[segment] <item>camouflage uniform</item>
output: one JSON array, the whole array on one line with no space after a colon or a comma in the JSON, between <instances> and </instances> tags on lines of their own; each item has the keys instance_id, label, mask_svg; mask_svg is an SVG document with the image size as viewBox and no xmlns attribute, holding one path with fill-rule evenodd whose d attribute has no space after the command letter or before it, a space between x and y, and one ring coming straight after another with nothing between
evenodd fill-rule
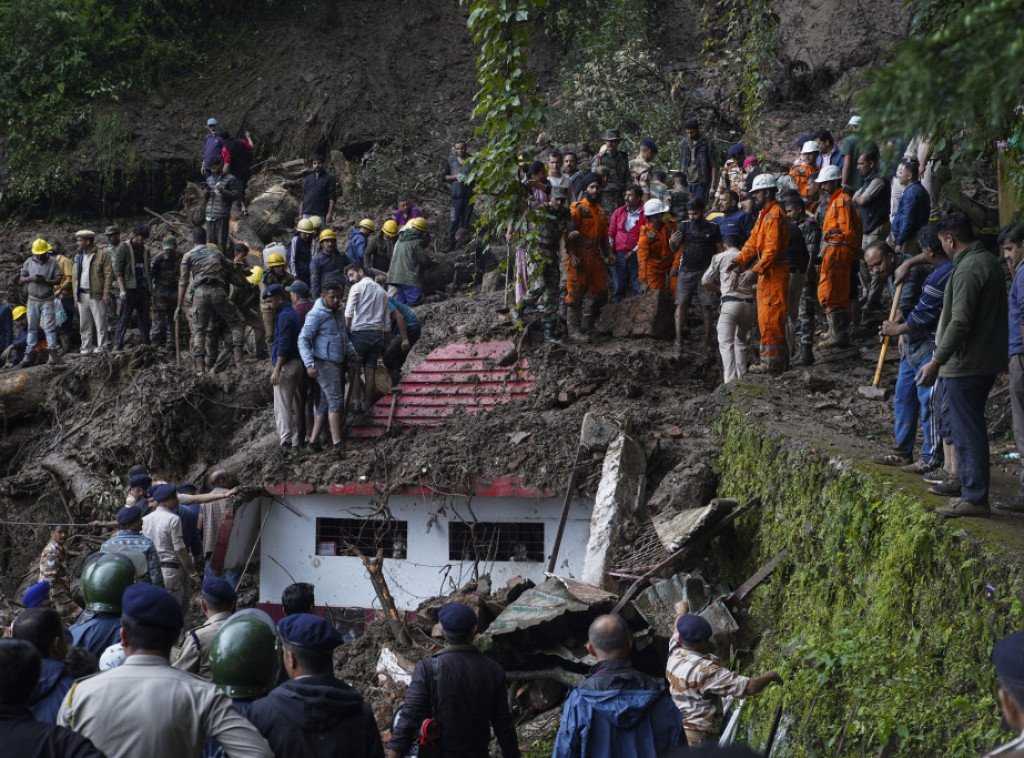
<instances>
[{"instance_id":1,"label":"camouflage uniform","mask_svg":"<svg viewBox=\"0 0 1024 758\"><path fill-rule=\"evenodd\" d=\"M151 269L153 282L152 299L153 324L154 330L150 338L153 344L165 344L174 347L174 316L177 306L177 289L180 264L175 250L162 249L152 260Z\"/></svg>"},{"instance_id":2,"label":"camouflage uniform","mask_svg":"<svg viewBox=\"0 0 1024 758\"><path fill-rule=\"evenodd\" d=\"M554 326L560 298L559 288L560 280L560 252L561 244L575 229L570 210L564 206L557 211L550 204L539 209L544 219L539 223L536 244L536 257L534 275L521 303L525 305L533 305L544 295L543 324Z\"/></svg>"},{"instance_id":3,"label":"camouflage uniform","mask_svg":"<svg viewBox=\"0 0 1024 758\"><path fill-rule=\"evenodd\" d=\"M688 744L692 747L716 742L722 726L721 696L743 697L750 678L733 673L721 665L713 655L699 652L680 646L677 639L673 638L674 645L669 654L666 671L671 697L681 712L684 730Z\"/></svg>"},{"instance_id":4,"label":"camouflage uniform","mask_svg":"<svg viewBox=\"0 0 1024 758\"><path fill-rule=\"evenodd\" d=\"M51 606L60 613L62 617L75 614L79 610L72 600L69 573L67 563L67 552L64 546L51 539L44 548L41 554L39 562L39 582L46 581L50 583L50 596Z\"/></svg>"},{"instance_id":5,"label":"camouflage uniform","mask_svg":"<svg viewBox=\"0 0 1024 758\"><path fill-rule=\"evenodd\" d=\"M624 153L620 150L614 157L609 151L599 152L594 158L592 164L592 170L600 175L607 175L607 184L600 190L600 202L607 215L611 216L615 209L624 204L624 193L626 186L632 182L632 176L629 166L629 161Z\"/></svg>"},{"instance_id":6,"label":"camouflage uniform","mask_svg":"<svg viewBox=\"0 0 1024 758\"><path fill-rule=\"evenodd\" d=\"M195 368L203 367L205 352L205 340L214 312L220 316L230 330L236 365L241 364L244 335L242 318L237 308L228 298L228 288L229 265L220 252L205 245L199 245L185 254L181 261L179 277L179 288L188 286L190 279L194 290L191 319L192 331L192 355Z\"/></svg>"},{"instance_id":7,"label":"camouflage uniform","mask_svg":"<svg viewBox=\"0 0 1024 758\"><path fill-rule=\"evenodd\" d=\"M815 330L816 312L818 305L818 274L819 258L822 236L822 230L820 224L814 219L807 215L806 220L799 224L811 261L806 277L800 300L796 326L799 337L800 344L804 346L813 346Z\"/></svg>"}]
</instances>

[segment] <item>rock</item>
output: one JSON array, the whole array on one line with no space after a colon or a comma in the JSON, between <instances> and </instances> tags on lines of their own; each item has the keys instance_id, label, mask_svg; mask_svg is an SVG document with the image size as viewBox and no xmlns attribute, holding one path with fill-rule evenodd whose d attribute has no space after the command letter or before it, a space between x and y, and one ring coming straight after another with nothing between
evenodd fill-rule
<instances>
[{"instance_id":1,"label":"rock","mask_svg":"<svg viewBox=\"0 0 1024 758\"><path fill-rule=\"evenodd\" d=\"M663 433L664 436L673 439L678 439L683 437L685 433L677 426L667 428Z\"/></svg>"},{"instance_id":2,"label":"rock","mask_svg":"<svg viewBox=\"0 0 1024 758\"><path fill-rule=\"evenodd\" d=\"M674 334L674 305L668 295L657 290L634 298L628 298L617 304L609 304L605 306L596 325L597 331L617 337L642 336L660 338L671 338Z\"/></svg>"},{"instance_id":3,"label":"rock","mask_svg":"<svg viewBox=\"0 0 1024 758\"><path fill-rule=\"evenodd\" d=\"M652 513L660 513L673 514L685 509L700 507L708 503L715 494L717 479L710 463L711 457L710 451L699 449L692 449L686 458L664 477L648 502L648 507Z\"/></svg>"},{"instance_id":4,"label":"rock","mask_svg":"<svg viewBox=\"0 0 1024 758\"><path fill-rule=\"evenodd\" d=\"M618 427L607 419L597 414L589 412L585 415L581 429L580 444L592 451L602 450L606 448L620 431Z\"/></svg>"},{"instance_id":5,"label":"rock","mask_svg":"<svg viewBox=\"0 0 1024 758\"><path fill-rule=\"evenodd\" d=\"M504 274L499 271L492 271L483 276L480 288L482 292L497 292L502 290L504 286Z\"/></svg>"}]
</instances>

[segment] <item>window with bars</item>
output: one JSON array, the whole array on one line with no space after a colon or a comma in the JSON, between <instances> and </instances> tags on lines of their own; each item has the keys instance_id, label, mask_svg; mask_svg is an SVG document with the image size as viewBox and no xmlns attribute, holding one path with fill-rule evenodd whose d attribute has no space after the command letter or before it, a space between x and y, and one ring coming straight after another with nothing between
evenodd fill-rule
<instances>
[{"instance_id":1,"label":"window with bars","mask_svg":"<svg viewBox=\"0 0 1024 758\"><path fill-rule=\"evenodd\" d=\"M316 518L316 554L323 556L341 556L349 554L350 547L354 547L368 557L374 557L381 548L385 558L402 559L407 558L408 530L408 522L377 519Z\"/></svg>"},{"instance_id":2,"label":"window with bars","mask_svg":"<svg viewBox=\"0 0 1024 758\"><path fill-rule=\"evenodd\" d=\"M469 561L526 562L543 562L545 556L544 523L478 522L474 525L461 522L449 522L449 560Z\"/></svg>"}]
</instances>

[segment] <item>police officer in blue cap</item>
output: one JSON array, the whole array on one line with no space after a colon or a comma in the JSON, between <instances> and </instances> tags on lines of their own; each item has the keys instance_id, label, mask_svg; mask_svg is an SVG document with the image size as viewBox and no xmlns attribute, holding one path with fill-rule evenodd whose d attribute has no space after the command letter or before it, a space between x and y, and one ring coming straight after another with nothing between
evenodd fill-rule
<instances>
[{"instance_id":1,"label":"police officer in blue cap","mask_svg":"<svg viewBox=\"0 0 1024 758\"><path fill-rule=\"evenodd\" d=\"M276 755L309 758L344 756L348 758L383 758L383 748L373 714L357 690L333 675L333 651L344 641L331 622L311 614L300 613L288 616L279 622L278 629L283 645L283 664L290 679L250 705L248 718L266 738Z\"/></svg>"},{"instance_id":2,"label":"police officer in blue cap","mask_svg":"<svg viewBox=\"0 0 1024 758\"><path fill-rule=\"evenodd\" d=\"M166 483L155 486L151 498L158 506L143 518L143 534L153 541L157 551L164 580L164 586L178 598L183 610L191 606L192 590L191 578L195 571L192 557L184 540L181 518L174 512L178 504L176 488L173 484Z\"/></svg>"},{"instance_id":3,"label":"police officer in blue cap","mask_svg":"<svg viewBox=\"0 0 1024 758\"><path fill-rule=\"evenodd\" d=\"M520 754L516 733L509 710L505 686L505 672L497 662L484 656L473 643L477 622L476 613L464 603L449 603L440 609L438 617L447 645L437 654L421 660L415 668L402 710L388 746L388 758L400 758L408 753L425 719L433 717L439 724L438 745L442 755L463 758L487 755L492 725L504 758L517 758ZM432 702L438 702L437 709L432 708Z\"/></svg>"},{"instance_id":4,"label":"police officer in blue cap","mask_svg":"<svg viewBox=\"0 0 1024 758\"><path fill-rule=\"evenodd\" d=\"M987 754L984 758L1024 758L1024 632L1017 632L1002 639L995 644L992 655L999 684L998 696L1001 704L1004 720L1018 735L1014 740Z\"/></svg>"},{"instance_id":5,"label":"police officer in blue cap","mask_svg":"<svg viewBox=\"0 0 1024 758\"><path fill-rule=\"evenodd\" d=\"M197 674L211 681L210 662L210 653L213 640L217 632L227 619L234 613L237 597L235 590L227 580L209 575L203 580L200 606L207 619L205 623L187 632L180 643L172 652L171 660L174 667L180 670Z\"/></svg>"},{"instance_id":6,"label":"police officer in blue cap","mask_svg":"<svg viewBox=\"0 0 1024 758\"><path fill-rule=\"evenodd\" d=\"M66 697L58 715L58 724L72 729L88 739L109 758L200 758L207 738L215 738L232 758L273 758L274 753L253 726L232 706L230 698L210 682L170 667L169 652L181 633L184 619L179 602L167 590L147 584L135 584L124 592L120 636L127 658L123 665L105 672L78 680Z\"/></svg>"}]
</instances>

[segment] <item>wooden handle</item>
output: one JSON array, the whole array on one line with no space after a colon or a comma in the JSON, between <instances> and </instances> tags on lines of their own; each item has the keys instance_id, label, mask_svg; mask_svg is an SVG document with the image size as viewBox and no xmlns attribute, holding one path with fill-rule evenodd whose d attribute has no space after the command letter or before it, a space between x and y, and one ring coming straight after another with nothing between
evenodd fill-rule
<instances>
[{"instance_id":1,"label":"wooden handle","mask_svg":"<svg viewBox=\"0 0 1024 758\"><path fill-rule=\"evenodd\" d=\"M891 339L887 334L883 341L877 366L873 381L871 386L876 386L879 384L884 362ZM902 281L897 287L893 299L889 317L889 321L894 321L897 313L900 299L904 285Z\"/></svg>"}]
</instances>

